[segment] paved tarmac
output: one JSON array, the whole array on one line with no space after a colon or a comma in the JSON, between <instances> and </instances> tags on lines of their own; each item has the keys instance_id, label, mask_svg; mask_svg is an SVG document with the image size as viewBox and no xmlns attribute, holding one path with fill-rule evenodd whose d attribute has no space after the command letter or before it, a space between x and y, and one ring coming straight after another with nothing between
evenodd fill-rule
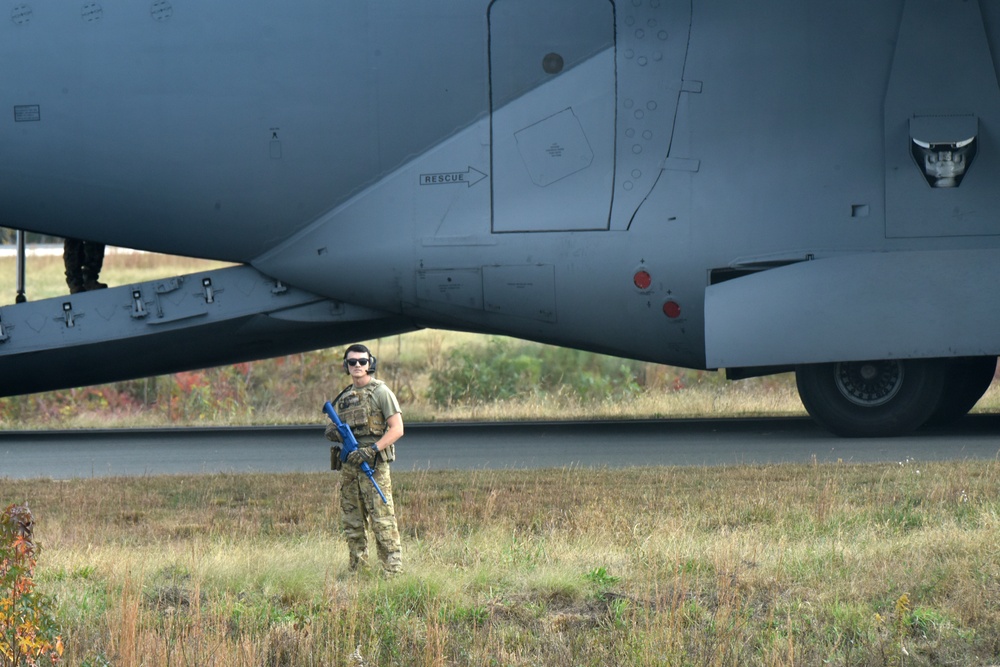
<instances>
[{"instance_id":1,"label":"paved tarmac","mask_svg":"<svg viewBox=\"0 0 1000 667\"><path fill-rule=\"evenodd\" d=\"M589 467L728 465L818 462L859 462L958 459L994 460L1000 456L1000 415L969 416L947 431L922 432L901 438L849 439L833 437L806 419L746 419L494 424L408 424L393 470L494 469ZM324 471L329 469L329 443L322 437L322 425L298 427L0 432L0 478L65 478L228 472Z\"/></svg>"}]
</instances>

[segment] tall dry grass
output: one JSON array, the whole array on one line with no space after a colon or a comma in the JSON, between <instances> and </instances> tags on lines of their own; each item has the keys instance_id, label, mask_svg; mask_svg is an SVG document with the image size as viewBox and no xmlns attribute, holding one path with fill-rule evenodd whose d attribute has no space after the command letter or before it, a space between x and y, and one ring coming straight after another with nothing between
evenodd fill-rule
<instances>
[{"instance_id":1,"label":"tall dry grass","mask_svg":"<svg viewBox=\"0 0 1000 667\"><path fill-rule=\"evenodd\" d=\"M906 463L891 465L748 466L744 467L398 473L394 482L407 574L391 579L371 570L351 575L337 521L335 474L247 475L56 481L2 481L0 496L30 502L38 522L40 585L58 599L69 664L352 665L355 651L370 665L991 665L1000 660L1000 491L996 462Z\"/></svg>"}]
</instances>

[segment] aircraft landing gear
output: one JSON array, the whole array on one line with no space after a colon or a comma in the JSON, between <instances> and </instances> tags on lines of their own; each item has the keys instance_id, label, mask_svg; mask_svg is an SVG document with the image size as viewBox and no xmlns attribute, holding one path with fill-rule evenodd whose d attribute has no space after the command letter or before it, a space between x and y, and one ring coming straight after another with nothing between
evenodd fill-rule
<instances>
[{"instance_id":1,"label":"aircraft landing gear","mask_svg":"<svg viewBox=\"0 0 1000 667\"><path fill-rule=\"evenodd\" d=\"M947 364L941 359L909 359L905 360L882 360L802 365L796 369L796 381L800 397L809 414L821 425L837 435L848 437L880 437L901 435L919 428L930 416L940 403L945 384Z\"/></svg>"},{"instance_id":2,"label":"aircraft landing gear","mask_svg":"<svg viewBox=\"0 0 1000 667\"><path fill-rule=\"evenodd\" d=\"M943 426L953 423L970 411L985 393L994 379L997 363L997 357L966 357L946 360L947 365L944 383L944 390L938 405L923 426Z\"/></svg>"}]
</instances>

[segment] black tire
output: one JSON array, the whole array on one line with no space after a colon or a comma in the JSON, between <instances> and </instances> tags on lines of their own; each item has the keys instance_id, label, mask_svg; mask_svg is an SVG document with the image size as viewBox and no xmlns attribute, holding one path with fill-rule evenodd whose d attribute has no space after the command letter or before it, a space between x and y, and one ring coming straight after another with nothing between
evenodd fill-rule
<instances>
[{"instance_id":1,"label":"black tire","mask_svg":"<svg viewBox=\"0 0 1000 667\"><path fill-rule=\"evenodd\" d=\"M928 427L938 427L952 424L970 411L985 393L994 379L997 363L997 357L965 357L945 360L946 368L943 392L938 405L923 426Z\"/></svg>"},{"instance_id":2,"label":"black tire","mask_svg":"<svg viewBox=\"0 0 1000 667\"><path fill-rule=\"evenodd\" d=\"M810 415L822 426L836 435L847 437L885 437L906 434L920 427L938 406L945 382L946 366L940 359L913 359L909 360L884 360L803 365L796 368L796 380L800 398Z\"/></svg>"}]
</instances>

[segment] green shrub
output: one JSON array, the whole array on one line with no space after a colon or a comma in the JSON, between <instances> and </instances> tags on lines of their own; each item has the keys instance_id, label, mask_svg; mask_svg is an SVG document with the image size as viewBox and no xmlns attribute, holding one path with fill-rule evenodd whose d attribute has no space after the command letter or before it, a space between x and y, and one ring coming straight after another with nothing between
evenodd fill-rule
<instances>
[{"instance_id":1,"label":"green shrub","mask_svg":"<svg viewBox=\"0 0 1000 667\"><path fill-rule=\"evenodd\" d=\"M639 363L577 350L491 338L487 345L453 352L442 369L432 372L430 398L437 406L447 406L459 403L481 403L527 396L573 395L583 400L599 400L630 395L639 391Z\"/></svg>"}]
</instances>

